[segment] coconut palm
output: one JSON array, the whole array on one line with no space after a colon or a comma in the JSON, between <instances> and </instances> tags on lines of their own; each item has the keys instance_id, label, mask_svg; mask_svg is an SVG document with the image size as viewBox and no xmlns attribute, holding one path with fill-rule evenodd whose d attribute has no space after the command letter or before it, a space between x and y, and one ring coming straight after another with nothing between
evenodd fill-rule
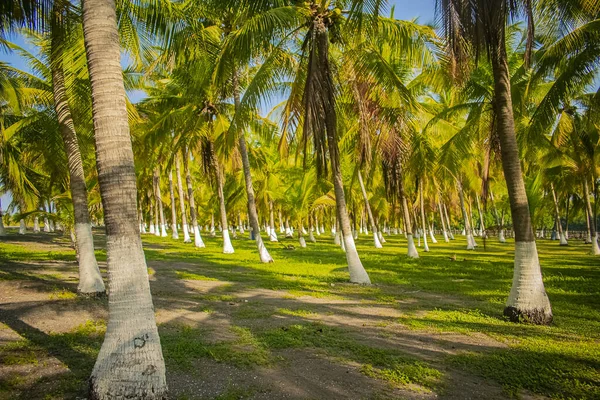
<instances>
[{"instance_id":1,"label":"coconut palm","mask_svg":"<svg viewBox=\"0 0 600 400\"><path fill-rule=\"evenodd\" d=\"M459 77L469 66L465 58L468 49L481 50L485 51L491 63L494 82L494 103L498 136L500 143L503 170L508 189L515 236L515 255L513 283L504 313L514 322L523 318L535 324L549 324L552 320L552 313L549 300L545 292L520 161L511 94L510 74L506 46L507 18L523 12L530 18L532 13L530 1L482 0L443 0L438 2L438 9L442 19L448 43L448 52L457 65L456 76ZM524 59L525 68L529 66L531 55L531 39L529 41ZM533 29L533 20L529 18L529 29Z\"/></svg>"},{"instance_id":2,"label":"coconut palm","mask_svg":"<svg viewBox=\"0 0 600 400\"><path fill-rule=\"evenodd\" d=\"M85 43L90 75L98 175L104 213L107 241L107 266L109 273L109 315L106 334L90 379L90 397L97 399L124 397L164 398L167 391L164 362L154 314L154 309L150 292L147 268L137 223L136 180L121 65L115 2L102 0L85 0L83 4L83 23Z\"/></svg>"}]
</instances>

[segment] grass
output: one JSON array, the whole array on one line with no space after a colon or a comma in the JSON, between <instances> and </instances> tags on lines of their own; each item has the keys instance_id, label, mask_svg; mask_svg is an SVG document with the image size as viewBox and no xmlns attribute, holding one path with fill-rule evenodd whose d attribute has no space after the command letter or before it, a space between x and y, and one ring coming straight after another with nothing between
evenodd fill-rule
<instances>
[{"instance_id":1,"label":"grass","mask_svg":"<svg viewBox=\"0 0 600 400\"><path fill-rule=\"evenodd\" d=\"M266 365L270 363L270 354L254 337L248 329L240 327L232 327L231 331L237 338L229 341L208 342L202 339L206 336L206 331L185 326L179 327L165 327L160 333L164 356L169 368L189 371L194 368L194 362L200 358L209 358L218 362L226 362L241 367L249 367L255 365Z\"/></svg>"},{"instance_id":2,"label":"grass","mask_svg":"<svg viewBox=\"0 0 600 400\"><path fill-rule=\"evenodd\" d=\"M159 329L167 368L189 374L204 359L230 364L241 369L263 366L277 368L285 363L286 351L292 349L314 352L344 365L355 365L363 375L396 386L442 393L459 384L452 381L448 371L456 370L502 386L507 396L518 397L525 391L560 399L600 399L600 260L588 255L588 246L572 240L569 247L559 247L556 241L542 240L538 244L546 289L553 307L554 323L550 328L506 322L501 314L511 285L513 249L510 243L502 245L490 238L485 244L480 240L476 251L466 251L465 239L458 236L455 242L431 245L432 253L422 253L419 260L405 258L405 240L400 236L389 237L382 250L373 250L370 238L361 236L356 245L374 285L368 287L349 284L344 255L329 236L317 238L318 243L291 251L283 249L295 240L267 244L276 263L264 264L258 262L253 242L243 239L234 240L235 255L221 254L221 238L204 238L207 249L196 249L181 242L144 235L146 256L153 279L152 288L160 291L164 281L184 291L185 300L214 320L225 318L228 322L226 339L210 340L212 327L182 325L175 321L162 324ZM69 370L50 394L81 393L102 340L103 324L96 320L67 333L45 335L13 327L23 338L0 347L0 365L37 365L56 353ZM0 243L0 281L40 281L54 300L70 300L76 295L64 285L64 273L77 273L74 253L59 236L52 236L52 243L61 245L60 250L52 251L26 243ZM414 336L440 338L435 344L449 351L432 355L396 346L395 340ZM0 380L0 397L14 398L29 382L10 375ZM184 280L223 281L212 289L196 292L184 287ZM455 344L443 334L448 332L469 336L475 341L487 337L478 347ZM245 389L223 389L222 398L239 398ZM264 289L276 291L276 300L261 297ZM394 310L396 314L378 316L378 310ZM68 262L62 269L53 265L55 261ZM239 294L249 291L256 294L249 298ZM99 260L106 256L102 250L98 250ZM343 325L349 320L355 321L355 325ZM170 295L159 292L154 297Z\"/></svg>"}]
</instances>

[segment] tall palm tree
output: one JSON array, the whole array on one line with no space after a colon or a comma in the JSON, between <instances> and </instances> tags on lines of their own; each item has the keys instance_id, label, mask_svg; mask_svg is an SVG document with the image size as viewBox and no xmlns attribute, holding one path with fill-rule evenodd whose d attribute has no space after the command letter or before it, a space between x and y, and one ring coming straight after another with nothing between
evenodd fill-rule
<instances>
[{"instance_id":1,"label":"tall palm tree","mask_svg":"<svg viewBox=\"0 0 600 400\"><path fill-rule=\"evenodd\" d=\"M69 22L72 17L69 9L65 7L60 9L56 3L53 17L50 62L52 78L52 87L54 106L67 157L70 178L69 183L74 213L74 228L79 267L79 277L78 292L87 295L105 294L105 288L94 253L94 246L88 207L87 191L82 158L67 95L63 65L63 52L68 43L64 24Z\"/></svg>"},{"instance_id":2,"label":"tall palm tree","mask_svg":"<svg viewBox=\"0 0 600 400\"><path fill-rule=\"evenodd\" d=\"M515 128L508 61L506 46L506 32L507 18L525 10L526 15L531 15L531 2L527 0L518 1L506 0L438 0L438 11L442 17L450 55L456 63L458 78L469 66L466 58L469 47L477 52L484 50L488 56L492 67L494 82L494 100L497 128L501 150L502 165L509 195L515 238L515 256L513 281L511 291L504 312L512 321L518 321L523 318L535 324L549 324L552 320L552 310L544 287L521 166ZM525 53L525 67L529 66L531 51ZM528 28L533 29L532 20Z\"/></svg>"},{"instance_id":3,"label":"tall palm tree","mask_svg":"<svg viewBox=\"0 0 600 400\"><path fill-rule=\"evenodd\" d=\"M147 268L137 221L136 180L126 104L126 97L120 60L120 51L115 2L111 0L84 0L83 5L83 21L85 45L90 73L98 176L103 205L107 239L107 266L109 273L109 313L106 334L90 379L90 399L131 398L162 399L167 393L164 361L157 329L149 284Z\"/></svg>"}]
</instances>

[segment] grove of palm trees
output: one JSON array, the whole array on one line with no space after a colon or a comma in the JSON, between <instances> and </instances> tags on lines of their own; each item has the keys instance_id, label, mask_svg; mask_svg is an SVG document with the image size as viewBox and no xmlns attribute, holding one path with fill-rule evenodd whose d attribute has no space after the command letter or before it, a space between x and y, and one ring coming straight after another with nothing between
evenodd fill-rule
<instances>
[{"instance_id":1,"label":"grove of palm trees","mask_svg":"<svg viewBox=\"0 0 600 400\"><path fill-rule=\"evenodd\" d=\"M0 399L506 399L600 399L600 251L598 233L600 130L600 0L423 0L435 21L398 18L405 0L2 0L0 8Z\"/></svg>"}]
</instances>

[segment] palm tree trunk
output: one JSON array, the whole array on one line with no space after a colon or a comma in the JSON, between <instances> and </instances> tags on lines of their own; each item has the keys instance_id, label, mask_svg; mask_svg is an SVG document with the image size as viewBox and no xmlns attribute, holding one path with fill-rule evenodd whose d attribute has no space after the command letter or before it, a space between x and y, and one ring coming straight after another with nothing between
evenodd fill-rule
<instances>
[{"instance_id":1,"label":"palm tree trunk","mask_svg":"<svg viewBox=\"0 0 600 400\"><path fill-rule=\"evenodd\" d=\"M322 138L320 152L322 165L325 161L326 152L325 145L326 140L335 194L337 218L341 227L342 239L342 244L345 251L351 283L370 284L370 279L361 262L355 244L348 215L343 185L337 134L337 122L334 87L331 69L329 63L329 37L326 25L322 18L314 18L312 27L314 36L312 45L315 56L316 69L323 79L315 90L320 90L320 105L323 115L316 116L316 118L324 118L323 125L326 136ZM314 83L314 81L306 80Z\"/></svg>"},{"instance_id":2,"label":"palm tree trunk","mask_svg":"<svg viewBox=\"0 0 600 400\"><path fill-rule=\"evenodd\" d=\"M443 205L444 213L446 220L447 225L449 234L451 240L454 240L453 230L451 226L451 221L445 203Z\"/></svg>"},{"instance_id":3,"label":"palm tree trunk","mask_svg":"<svg viewBox=\"0 0 600 400\"><path fill-rule=\"evenodd\" d=\"M484 219L482 210L481 205L479 200L479 196L476 195L476 201L478 209L479 218L480 222L480 236L482 237L486 237L486 231L484 223Z\"/></svg>"},{"instance_id":4,"label":"palm tree trunk","mask_svg":"<svg viewBox=\"0 0 600 400\"><path fill-rule=\"evenodd\" d=\"M138 201L139 207L138 212L139 218L138 216L139 220L140 233L146 233L145 223L144 218L143 209L141 203L142 205L142 201L140 198Z\"/></svg>"},{"instance_id":5,"label":"palm tree trunk","mask_svg":"<svg viewBox=\"0 0 600 400\"><path fill-rule=\"evenodd\" d=\"M461 208L465 227L465 233L467 240L467 250L474 250L474 240L472 234L472 230L470 220L465 206L464 195L462 185L458 180L457 182L458 190Z\"/></svg>"},{"instance_id":6,"label":"palm tree trunk","mask_svg":"<svg viewBox=\"0 0 600 400\"><path fill-rule=\"evenodd\" d=\"M178 152L176 162L176 172L177 180L178 194L181 212L182 220L182 227L184 234L184 243L188 243L191 242L187 220L185 204L185 199L181 176L180 161L180 155Z\"/></svg>"},{"instance_id":7,"label":"palm tree trunk","mask_svg":"<svg viewBox=\"0 0 600 400\"><path fill-rule=\"evenodd\" d=\"M419 183L420 205L421 219L423 232L424 246L424 251L429 253L429 249L427 241L426 227L426 223L424 205L423 183L421 179Z\"/></svg>"},{"instance_id":8,"label":"palm tree trunk","mask_svg":"<svg viewBox=\"0 0 600 400\"><path fill-rule=\"evenodd\" d=\"M360 170L358 172L358 179L361 190L365 204L365 208L366 208L373 235L375 248L381 248L383 247L377 233L378 232L368 200L368 198Z\"/></svg>"},{"instance_id":9,"label":"palm tree trunk","mask_svg":"<svg viewBox=\"0 0 600 400\"><path fill-rule=\"evenodd\" d=\"M160 220L160 237L167 237L165 218L164 217L164 210L160 185L160 170L157 166L154 171L154 175L156 195L156 204L159 212Z\"/></svg>"},{"instance_id":10,"label":"palm tree trunk","mask_svg":"<svg viewBox=\"0 0 600 400\"><path fill-rule=\"evenodd\" d=\"M299 244L301 248L305 248L306 247L306 243L305 239L303 235L303 229L301 220L299 217L298 228L298 236Z\"/></svg>"},{"instance_id":11,"label":"palm tree trunk","mask_svg":"<svg viewBox=\"0 0 600 400\"><path fill-rule=\"evenodd\" d=\"M446 225L441 203L441 196L437 195L440 199L438 202L438 210L440 217L442 225L442 229L444 240L447 244L449 241L448 234L446 229Z\"/></svg>"},{"instance_id":12,"label":"palm tree trunk","mask_svg":"<svg viewBox=\"0 0 600 400\"><path fill-rule=\"evenodd\" d=\"M256 206L254 189L253 188L251 172L247 147L244 132L240 130L238 142L240 154L242 159L242 164L248 200L248 215L261 262L266 263L271 263L273 260L265 246L260 233L258 217ZM232 80L235 110L239 110L240 106L239 87L238 76L237 71L234 71Z\"/></svg>"},{"instance_id":13,"label":"palm tree trunk","mask_svg":"<svg viewBox=\"0 0 600 400\"><path fill-rule=\"evenodd\" d=\"M238 210L238 229L241 235L242 234L243 236L244 232L244 227L241 216L241 214Z\"/></svg>"},{"instance_id":14,"label":"palm tree trunk","mask_svg":"<svg viewBox=\"0 0 600 400\"><path fill-rule=\"evenodd\" d=\"M467 209L469 217L469 221L471 229L471 233L472 241L474 247L478 247L474 239L476 235L476 225L475 220L473 215L472 204L470 196L469 195L467 203L468 209Z\"/></svg>"},{"instance_id":15,"label":"palm tree trunk","mask_svg":"<svg viewBox=\"0 0 600 400\"><path fill-rule=\"evenodd\" d=\"M595 224L593 220L593 212L589 196L589 189L588 182L586 178L584 178L584 195L586 207L588 221L591 240L592 246L592 250L591 255L600 255L600 248L598 245L598 240L595 227Z\"/></svg>"},{"instance_id":16,"label":"palm tree trunk","mask_svg":"<svg viewBox=\"0 0 600 400\"><path fill-rule=\"evenodd\" d=\"M155 234L155 216L154 209L153 196L149 190L148 193L148 202L150 206L150 226L149 233L151 234Z\"/></svg>"},{"instance_id":17,"label":"palm tree trunk","mask_svg":"<svg viewBox=\"0 0 600 400\"><path fill-rule=\"evenodd\" d=\"M220 211L220 216L222 229L223 247L223 254L230 254L234 253L234 248L233 248L229 234L229 227L227 219L227 214L224 194L223 190L224 182L224 177L219 164L217 161L215 156L213 154L213 160L216 178L217 180L217 189L219 201Z\"/></svg>"},{"instance_id":18,"label":"palm tree trunk","mask_svg":"<svg viewBox=\"0 0 600 400\"><path fill-rule=\"evenodd\" d=\"M186 177L186 182L188 193L188 197L190 213L192 221L192 225L194 233L195 239L194 241L195 247L202 248L206 247L201 237L199 228L198 227L197 216L194 197L193 192L193 188L192 179L189 168L189 155L186 148L184 152L184 157L183 161L184 169L184 173Z\"/></svg>"},{"instance_id":19,"label":"palm tree trunk","mask_svg":"<svg viewBox=\"0 0 600 400\"><path fill-rule=\"evenodd\" d=\"M569 238L569 221L570 201L570 194L567 194L566 199L566 205L565 224L565 239L568 240Z\"/></svg>"},{"instance_id":20,"label":"palm tree trunk","mask_svg":"<svg viewBox=\"0 0 600 400\"><path fill-rule=\"evenodd\" d=\"M174 193L173 176L171 169L168 176L169 182L169 188L171 204L172 219L171 223L172 229L172 239L179 239L177 224L177 215L175 197Z\"/></svg>"},{"instance_id":21,"label":"palm tree trunk","mask_svg":"<svg viewBox=\"0 0 600 400\"><path fill-rule=\"evenodd\" d=\"M498 136L500 140L502 165L507 186L511 210L513 227L515 235L515 256L513 280L511 290L504 313L512 320L519 320L523 318L533 323L540 324L549 324L552 320L552 313L550 303L544 288L536 244L533 232L526 191L521 169L518 145L515 132L511 93L510 77L504 38L503 33L495 35L496 46L492 46L490 53L495 84L494 95Z\"/></svg>"},{"instance_id":22,"label":"palm tree trunk","mask_svg":"<svg viewBox=\"0 0 600 400\"><path fill-rule=\"evenodd\" d=\"M107 292L95 257L92 231L89 216L86 184L81 154L67 98L62 62L60 56L54 57L51 63L54 101L54 106L57 116L60 131L64 144L70 178L69 183L73 205L77 256L79 267L79 276L78 293L95 296Z\"/></svg>"},{"instance_id":23,"label":"palm tree trunk","mask_svg":"<svg viewBox=\"0 0 600 400\"><path fill-rule=\"evenodd\" d=\"M553 183L551 183L551 190L555 207L556 222L560 240L559 245L564 246L568 245L562 226L560 215L559 205Z\"/></svg>"},{"instance_id":24,"label":"palm tree trunk","mask_svg":"<svg viewBox=\"0 0 600 400\"><path fill-rule=\"evenodd\" d=\"M276 231L275 226L274 215L273 202L272 199L269 203L270 219L270 241L275 242L279 241L278 240Z\"/></svg>"},{"instance_id":25,"label":"palm tree trunk","mask_svg":"<svg viewBox=\"0 0 600 400\"><path fill-rule=\"evenodd\" d=\"M157 193L157 187L158 181L157 183L156 171L154 171L153 178L152 183L153 181L153 195L155 207L154 206L155 211L154 216L154 235L160 237L161 235L161 225L159 224L160 220L159 203L159 196Z\"/></svg>"},{"instance_id":26,"label":"palm tree trunk","mask_svg":"<svg viewBox=\"0 0 600 400\"><path fill-rule=\"evenodd\" d=\"M103 207L106 230L109 306L109 313L106 334L89 382L89 398L95 400L126 398L162 399L168 397L164 361L156 324L145 259L137 220L136 179L120 57L120 47L116 19L115 2L110 0L83 0L83 21L85 44L90 75L98 175Z\"/></svg>"},{"instance_id":27,"label":"palm tree trunk","mask_svg":"<svg viewBox=\"0 0 600 400\"><path fill-rule=\"evenodd\" d=\"M504 235L504 229L502 221L499 216L497 208L494 199L493 193L494 192L490 191L490 200L492 204L493 210L497 225L498 225L498 238L500 243L505 243L506 241Z\"/></svg>"},{"instance_id":28,"label":"palm tree trunk","mask_svg":"<svg viewBox=\"0 0 600 400\"><path fill-rule=\"evenodd\" d=\"M402 205L403 213L403 217L405 225L405 231L407 239L407 253L408 257L415 258L420 258L414 242L413 231L411 221L410 211L404 189L402 175L399 171L398 187L399 195Z\"/></svg>"}]
</instances>

